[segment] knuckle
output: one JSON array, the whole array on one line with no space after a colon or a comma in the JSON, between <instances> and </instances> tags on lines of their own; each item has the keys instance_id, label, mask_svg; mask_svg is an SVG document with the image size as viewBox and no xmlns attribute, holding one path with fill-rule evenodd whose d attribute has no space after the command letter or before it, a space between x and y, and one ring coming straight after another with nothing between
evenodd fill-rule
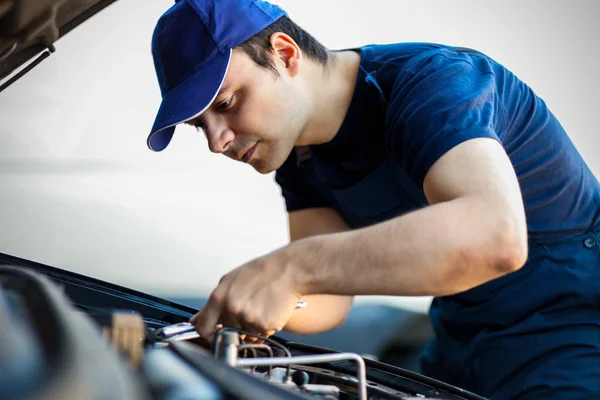
<instances>
[{"instance_id":1,"label":"knuckle","mask_svg":"<svg viewBox=\"0 0 600 400\"><path fill-rule=\"evenodd\" d=\"M262 320L258 320L260 321L255 321L254 325L258 331L264 333L270 330L270 326L269 325L266 321Z\"/></svg>"},{"instance_id":2,"label":"knuckle","mask_svg":"<svg viewBox=\"0 0 600 400\"><path fill-rule=\"evenodd\" d=\"M256 315L253 313L251 312L247 312L243 315L243 319L246 324L250 326L256 326L257 324L258 319Z\"/></svg>"},{"instance_id":3,"label":"knuckle","mask_svg":"<svg viewBox=\"0 0 600 400\"><path fill-rule=\"evenodd\" d=\"M225 308L226 312L230 315L239 316L241 316L243 311L242 305L236 302L228 302L225 306Z\"/></svg>"},{"instance_id":4,"label":"knuckle","mask_svg":"<svg viewBox=\"0 0 600 400\"><path fill-rule=\"evenodd\" d=\"M270 328L269 324L263 323L264 324L259 324L259 328L261 332L266 332L270 330Z\"/></svg>"},{"instance_id":5,"label":"knuckle","mask_svg":"<svg viewBox=\"0 0 600 400\"><path fill-rule=\"evenodd\" d=\"M218 305L222 305L224 301L224 297L222 293L221 295L221 292L217 290L215 290L210 294L208 302L209 301L212 304Z\"/></svg>"},{"instance_id":6,"label":"knuckle","mask_svg":"<svg viewBox=\"0 0 600 400\"><path fill-rule=\"evenodd\" d=\"M269 330L269 326L268 322L257 315L253 315L251 316L246 318L245 321L248 326L251 327L252 331L259 333L263 333Z\"/></svg>"}]
</instances>

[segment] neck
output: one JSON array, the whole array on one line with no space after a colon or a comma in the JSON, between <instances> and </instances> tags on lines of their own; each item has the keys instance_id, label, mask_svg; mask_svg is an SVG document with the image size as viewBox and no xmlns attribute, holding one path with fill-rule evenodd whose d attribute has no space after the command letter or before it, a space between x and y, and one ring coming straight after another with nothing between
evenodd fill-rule
<instances>
[{"instance_id":1,"label":"neck","mask_svg":"<svg viewBox=\"0 0 600 400\"><path fill-rule=\"evenodd\" d=\"M322 144L331 141L339 130L345 118L351 102L353 94L360 61L360 55L353 51L345 51L341 52L330 52L328 64L324 67L315 63L307 70L307 82L310 82L313 104L313 110L305 128L298 141L297 146Z\"/></svg>"}]
</instances>

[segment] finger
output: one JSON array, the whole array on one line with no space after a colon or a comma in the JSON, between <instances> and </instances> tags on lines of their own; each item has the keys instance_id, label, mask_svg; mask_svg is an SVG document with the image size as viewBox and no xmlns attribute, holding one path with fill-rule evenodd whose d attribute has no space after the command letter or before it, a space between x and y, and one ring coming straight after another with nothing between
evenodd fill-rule
<instances>
[{"instance_id":1,"label":"finger","mask_svg":"<svg viewBox=\"0 0 600 400\"><path fill-rule=\"evenodd\" d=\"M270 330L265 333L260 334L260 336L267 339L274 335L279 331L275 330ZM258 344L261 344L265 343L265 340L261 339L259 339L255 342Z\"/></svg>"},{"instance_id":2,"label":"finger","mask_svg":"<svg viewBox=\"0 0 600 400\"><path fill-rule=\"evenodd\" d=\"M269 331L263 336L268 338L274 335L279 331L277 330L271 330Z\"/></svg>"},{"instance_id":3,"label":"finger","mask_svg":"<svg viewBox=\"0 0 600 400\"><path fill-rule=\"evenodd\" d=\"M247 332L251 333L253 335L249 335L245 342L252 343L262 343L263 341L256 336L268 337L264 332L269 332L269 329L262 325L256 322L252 322L246 321L243 326L243 329ZM251 321L256 321L256 319L252 319Z\"/></svg>"},{"instance_id":4,"label":"finger","mask_svg":"<svg viewBox=\"0 0 600 400\"><path fill-rule=\"evenodd\" d=\"M221 314L221 302L219 299L219 294L216 289L210 296L208 301L204 307L195 315L195 325L197 331L201 337L207 338L213 334L215 326L218 324Z\"/></svg>"},{"instance_id":5,"label":"finger","mask_svg":"<svg viewBox=\"0 0 600 400\"><path fill-rule=\"evenodd\" d=\"M260 340L257 336L263 336L262 331L263 333L264 329L256 324L246 323L244 326L244 330L252 334L253 335L248 335L247 339L246 337L246 342L251 343L255 343Z\"/></svg>"},{"instance_id":6,"label":"finger","mask_svg":"<svg viewBox=\"0 0 600 400\"><path fill-rule=\"evenodd\" d=\"M245 342L243 343L247 343L251 344L255 343L259 340L256 336L250 335L243 335L245 336L244 339L241 339Z\"/></svg>"},{"instance_id":7,"label":"finger","mask_svg":"<svg viewBox=\"0 0 600 400\"><path fill-rule=\"evenodd\" d=\"M226 311L224 311L222 317L222 325L226 328L230 328L242 330L242 326L237 318L236 319L237 316L230 313Z\"/></svg>"},{"instance_id":8,"label":"finger","mask_svg":"<svg viewBox=\"0 0 600 400\"><path fill-rule=\"evenodd\" d=\"M235 330L242 330L242 328L238 326L233 326L229 324L225 324L220 321L220 323L216 325L215 330L214 329L215 335L219 330L224 329L231 328ZM239 336L240 340L243 341L246 335L240 333Z\"/></svg>"},{"instance_id":9,"label":"finger","mask_svg":"<svg viewBox=\"0 0 600 400\"><path fill-rule=\"evenodd\" d=\"M275 333L277 332L274 330L270 330L265 333L262 333L258 335L260 336L267 339ZM256 338L255 344L264 344L265 342L265 340Z\"/></svg>"},{"instance_id":10,"label":"finger","mask_svg":"<svg viewBox=\"0 0 600 400\"><path fill-rule=\"evenodd\" d=\"M198 317L199 312L198 312L192 316L189 320L189 323L193 325L197 324L196 323L196 321Z\"/></svg>"},{"instance_id":11,"label":"finger","mask_svg":"<svg viewBox=\"0 0 600 400\"><path fill-rule=\"evenodd\" d=\"M220 323L215 326L213 335L211 336L214 338L218 332L222 329L227 328L227 326L225 326L221 323Z\"/></svg>"},{"instance_id":12,"label":"finger","mask_svg":"<svg viewBox=\"0 0 600 400\"><path fill-rule=\"evenodd\" d=\"M223 306L221 314L223 326L232 328L252 332L246 321L246 307L248 307L247 302L242 299L239 294L233 291L233 284L230 288L227 299Z\"/></svg>"}]
</instances>

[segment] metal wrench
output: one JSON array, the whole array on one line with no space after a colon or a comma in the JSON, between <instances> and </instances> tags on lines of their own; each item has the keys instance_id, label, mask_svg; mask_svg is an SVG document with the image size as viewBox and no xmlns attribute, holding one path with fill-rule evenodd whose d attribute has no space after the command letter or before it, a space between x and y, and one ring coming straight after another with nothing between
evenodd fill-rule
<instances>
[{"instance_id":1,"label":"metal wrench","mask_svg":"<svg viewBox=\"0 0 600 400\"><path fill-rule=\"evenodd\" d=\"M153 336L158 340L164 340L172 338L172 337L196 331L195 330L195 326L187 322L183 322L179 323L165 326L154 331ZM299 301L296 305L295 309L303 308L307 307L308 303L307 301Z\"/></svg>"}]
</instances>

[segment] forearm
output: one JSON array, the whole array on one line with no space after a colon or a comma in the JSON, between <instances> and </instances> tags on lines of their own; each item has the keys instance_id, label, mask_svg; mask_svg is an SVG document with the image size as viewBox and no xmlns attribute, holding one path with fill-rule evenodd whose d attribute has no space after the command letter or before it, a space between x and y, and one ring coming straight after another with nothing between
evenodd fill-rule
<instances>
[{"instance_id":1,"label":"forearm","mask_svg":"<svg viewBox=\"0 0 600 400\"><path fill-rule=\"evenodd\" d=\"M464 291L519 268L523 263L527 251L524 247L526 232L520 220L508 217L501 212L490 212L489 204L476 197L466 197L433 205L380 224L357 230L308 238L303 245L314 250L304 255L312 258L302 263L306 268L301 278L304 292L346 295L421 295L444 296Z\"/></svg>"},{"instance_id":2,"label":"forearm","mask_svg":"<svg viewBox=\"0 0 600 400\"><path fill-rule=\"evenodd\" d=\"M307 308L295 310L291 318L284 328L288 332L300 334L314 334L334 329L340 326L344 321L353 303L353 297L349 296L319 295L309 295L302 298L308 302Z\"/></svg>"},{"instance_id":3,"label":"forearm","mask_svg":"<svg viewBox=\"0 0 600 400\"><path fill-rule=\"evenodd\" d=\"M344 322L353 302L353 297L349 296L321 295L317 294L301 297L309 303L307 308L295 310L284 329L289 332L300 334L313 334L334 329ZM328 234L345 231L350 229L337 212L330 208L319 208L317 209L309 209L293 212L290 216L290 241L293 242L308 237L320 234Z\"/></svg>"}]
</instances>

